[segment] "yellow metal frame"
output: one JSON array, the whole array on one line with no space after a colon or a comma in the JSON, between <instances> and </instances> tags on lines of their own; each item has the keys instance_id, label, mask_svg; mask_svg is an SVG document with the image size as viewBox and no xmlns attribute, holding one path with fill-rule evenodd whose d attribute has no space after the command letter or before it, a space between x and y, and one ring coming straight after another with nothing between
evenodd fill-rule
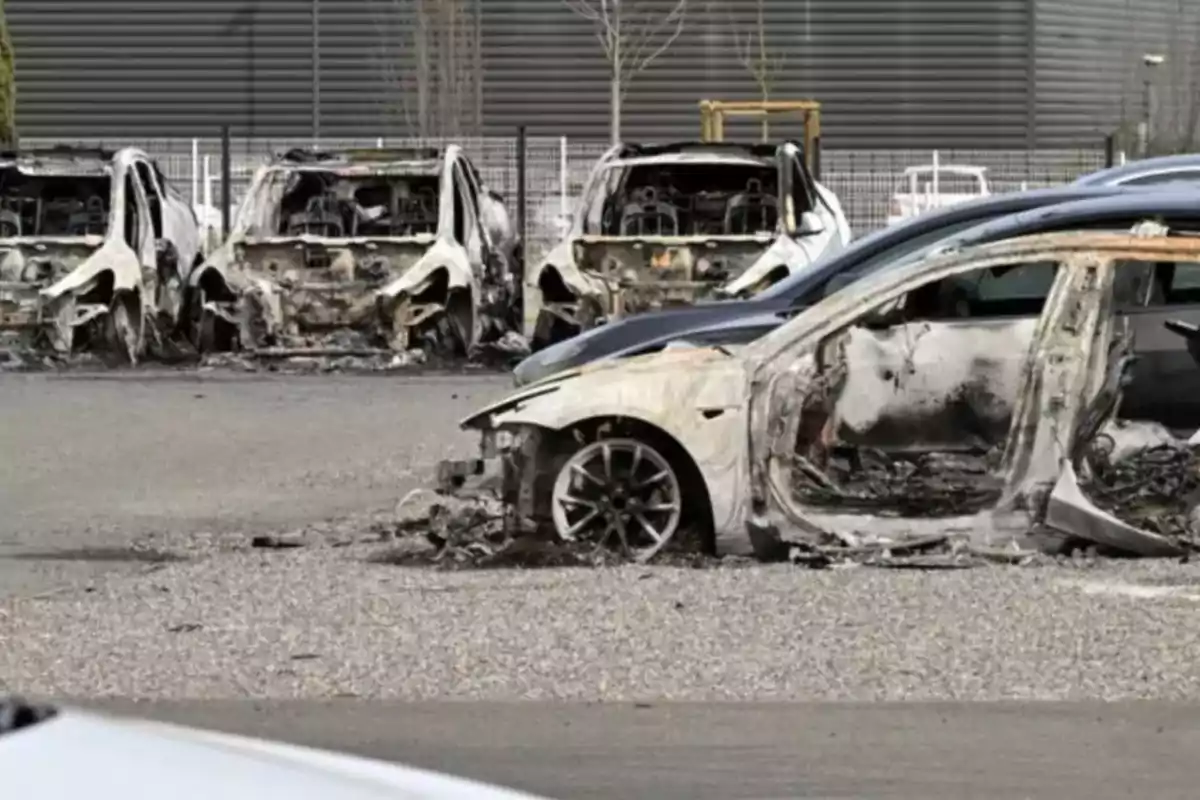
<instances>
[{"instance_id":1,"label":"yellow metal frame","mask_svg":"<svg viewBox=\"0 0 1200 800\"><path fill-rule=\"evenodd\" d=\"M724 126L726 117L755 118L765 121L771 117L799 117L804 125L804 149L809 168L813 168L813 159L817 141L820 136L820 102L811 100L789 101L731 101L703 100L699 103L701 119L701 140L707 142L720 142L724 140Z\"/></svg>"}]
</instances>

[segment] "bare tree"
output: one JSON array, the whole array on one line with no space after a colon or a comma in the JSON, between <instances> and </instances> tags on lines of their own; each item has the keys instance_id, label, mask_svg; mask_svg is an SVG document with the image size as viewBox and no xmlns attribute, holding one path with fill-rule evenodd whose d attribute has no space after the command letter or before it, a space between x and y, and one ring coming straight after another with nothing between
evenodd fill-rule
<instances>
[{"instance_id":1,"label":"bare tree","mask_svg":"<svg viewBox=\"0 0 1200 800\"><path fill-rule=\"evenodd\" d=\"M401 127L407 134L427 138L477 136L482 134L482 103L481 0L382 0L376 13L381 38L379 53L381 71L388 90L383 111L389 128Z\"/></svg>"},{"instance_id":2,"label":"bare tree","mask_svg":"<svg viewBox=\"0 0 1200 800\"><path fill-rule=\"evenodd\" d=\"M592 25L609 67L610 87L610 130L612 142L617 143L621 139L622 105L631 79L643 71L670 47L683 31L688 0L671 0L668 8L662 0L562 0L567 7Z\"/></svg>"},{"instance_id":3,"label":"bare tree","mask_svg":"<svg viewBox=\"0 0 1200 800\"><path fill-rule=\"evenodd\" d=\"M735 53L738 60L751 76L763 102L770 101L776 78L782 73L786 59L784 55L772 53L768 40L765 9L765 0L756 0L756 17L753 25L747 30L738 22L730 8L730 24L735 47ZM765 114L761 122L762 141L769 141L770 123ZM734 0L734 5L740 5L743 1Z\"/></svg>"},{"instance_id":4,"label":"bare tree","mask_svg":"<svg viewBox=\"0 0 1200 800\"><path fill-rule=\"evenodd\" d=\"M10 147L16 147L18 140L15 118L16 84L14 52L9 33L3 0L0 0L0 144Z\"/></svg>"}]
</instances>

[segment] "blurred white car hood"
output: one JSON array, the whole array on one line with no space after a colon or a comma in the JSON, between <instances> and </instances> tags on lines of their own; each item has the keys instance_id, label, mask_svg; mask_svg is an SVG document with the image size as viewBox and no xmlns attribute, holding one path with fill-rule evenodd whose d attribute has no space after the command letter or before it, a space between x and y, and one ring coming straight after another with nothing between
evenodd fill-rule
<instances>
[{"instance_id":1,"label":"blurred white car hood","mask_svg":"<svg viewBox=\"0 0 1200 800\"><path fill-rule=\"evenodd\" d=\"M313 749L140 720L121 718L63 709L54 717L22 729L0 734L0 794L5 797L45 800L238 800L353 800L459 798L463 800L539 800L534 796L427 771Z\"/></svg>"}]
</instances>

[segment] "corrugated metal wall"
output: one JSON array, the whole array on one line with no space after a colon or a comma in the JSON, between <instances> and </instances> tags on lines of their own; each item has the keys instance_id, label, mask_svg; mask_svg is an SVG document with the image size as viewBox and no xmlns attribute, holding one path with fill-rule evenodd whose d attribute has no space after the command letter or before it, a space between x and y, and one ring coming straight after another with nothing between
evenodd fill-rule
<instances>
[{"instance_id":1,"label":"corrugated metal wall","mask_svg":"<svg viewBox=\"0 0 1200 800\"><path fill-rule=\"evenodd\" d=\"M839 148L974 147L1025 146L1028 111L1028 1L1018 0L764 0L771 51L785 58L772 95L780 99L815 97L824 104L826 146ZM606 133L609 91L604 58L589 24L572 13L561 0L491 0L485 5L489 37L486 108L489 131L501 134L522 121L539 131L594 137ZM672 48L629 84L625 112L625 136L636 139L677 136L698 131L697 101L702 98L756 99L754 80L737 58L735 32L752 33L757 0L692 0L684 32ZM667 9L674 0L652 0Z\"/></svg>"},{"instance_id":2,"label":"corrugated metal wall","mask_svg":"<svg viewBox=\"0 0 1200 800\"><path fill-rule=\"evenodd\" d=\"M1156 91L1155 127L1164 135L1181 135L1196 127L1194 118L1199 111L1196 75L1200 53L1200 2L1196 0L1038 0L1035 25L1037 86L1036 99L1036 140L1039 146L1050 147L1075 145L1081 136L1098 137L1123 126L1128 136L1144 112L1143 85L1150 78ZM1141 58L1148 53L1163 54L1168 60L1163 66L1148 70Z\"/></svg>"},{"instance_id":3,"label":"corrugated metal wall","mask_svg":"<svg viewBox=\"0 0 1200 800\"><path fill-rule=\"evenodd\" d=\"M1039 0L1034 24L1034 0L764 0L771 52L784 59L772 92L775 98L818 98L825 106L825 146L839 149L961 147L988 148L1090 144L1120 104L1109 99L1114 80L1137 96L1136 61L1148 41L1182 29L1167 22L1174 0ZM227 120L239 136L292 137L309 135L313 125L312 0L6 0L17 59L19 122L23 135L52 137L185 137L211 135ZM608 137L608 83L605 59L589 25L559 0L482 0L484 134L508 135L522 123L534 133L598 140ZM402 135L412 130L413 94L401 86L413 76L413 0L323 0L320 4L320 130L324 136ZM628 84L624 133L630 139L673 138L697 133L699 98L755 98L755 83L738 59L734 31L751 32L757 0L692 0L682 35L660 59ZM637 0L669 7L675 0Z\"/></svg>"},{"instance_id":4,"label":"corrugated metal wall","mask_svg":"<svg viewBox=\"0 0 1200 800\"><path fill-rule=\"evenodd\" d=\"M69 136L186 137L212 135L224 120L235 126L237 135L305 136L312 125L311 0L7 0L6 9L17 60L19 126L24 136ZM382 125L379 7L387 4L365 0L325 0L321 5L322 131L333 135L372 132Z\"/></svg>"}]
</instances>

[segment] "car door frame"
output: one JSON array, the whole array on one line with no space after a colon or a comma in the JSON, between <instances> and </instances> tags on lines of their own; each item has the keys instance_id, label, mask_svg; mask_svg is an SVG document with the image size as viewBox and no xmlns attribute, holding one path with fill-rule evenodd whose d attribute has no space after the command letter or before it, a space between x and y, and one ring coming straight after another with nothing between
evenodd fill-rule
<instances>
[{"instance_id":1,"label":"car door frame","mask_svg":"<svg viewBox=\"0 0 1200 800\"><path fill-rule=\"evenodd\" d=\"M791 239L795 238L799 223L799 214L796 207L793 176L794 165L798 157L798 148L790 141L777 146L775 154L775 161L777 172L777 185L779 193L780 214L778 224L781 233Z\"/></svg>"},{"instance_id":2,"label":"car door frame","mask_svg":"<svg viewBox=\"0 0 1200 800\"><path fill-rule=\"evenodd\" d=\"M827 298L751 347L747 420L751 515L777 528L780 523L812 533L825 529L820 521L830 515L805 506L791 496L780 456L792 457L801 421L798 409L828 374L829 366L821 363L822 344L871 310L901 300L918 287L959 274L994 267L1053 260L1061 264L1039 318L1020 381L1001 467L1005 482L1001 499L990 512L1016 509L1016 498L1050 486L1057 476L1060 451L1058 431L1072 427L1081 410L1082 386L1100 386L1105 375L1107 347L1111 334L1111 305L1104 302L1109 296L1112 279L1111 263L1087 250L1035 249L1024 251L994 250L981 254L952 254L917 264L900 272L884 272L859 291ZM863 514L844 514L844 520L863 520ZM934 520L937 529L953 523L948 520ZM853 545L853 534L842 533Z\"/></svg>"},{"instance_id":3,"label":"car door frame","mask_svg":"<svg viewBox=\"0 0 1200 800\"><path fill-rule=\"evenodd\" d=\"M122 166L120 180L122 195L121 209L122 215L128 211L124 196L129 184L134 188L134 206L138 215L138 244L130 248L134 253L143 275L143 286L156 280L157 262L155 248L155 234L147 197L132 159ZM122 216L121 237L124 242L124 220ZM127 185L126 177L131 179Z\"/></svg>"}]
</instances>

